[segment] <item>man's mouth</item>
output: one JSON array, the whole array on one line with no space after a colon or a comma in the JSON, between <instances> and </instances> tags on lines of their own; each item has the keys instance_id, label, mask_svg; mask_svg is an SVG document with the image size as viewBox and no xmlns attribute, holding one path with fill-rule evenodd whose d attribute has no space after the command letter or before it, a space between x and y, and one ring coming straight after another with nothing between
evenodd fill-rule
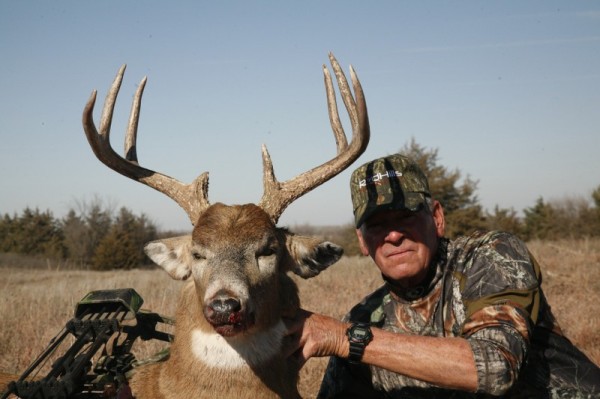
<instances>
[{"instance_id":1,"label":"man's mouth","mask_svg":"<svg viewBox=\"0 0 600 399\"><path fill-rule=\"evenodd\" d=\"M407 249L396 248L386 252L385 256L389 258L396 257L400 257L408 255L413 252L411 251L413 250Z\"/></svg>"}]
</instances>

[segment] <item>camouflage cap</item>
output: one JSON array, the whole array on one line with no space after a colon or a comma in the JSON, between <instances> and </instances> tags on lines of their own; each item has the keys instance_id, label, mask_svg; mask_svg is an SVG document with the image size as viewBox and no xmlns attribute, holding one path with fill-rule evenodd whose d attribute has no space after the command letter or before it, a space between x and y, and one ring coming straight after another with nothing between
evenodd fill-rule
<instances>
[{"instance_id":1,"label":"camouflage cap","mask_svg":"<svg viewBox=\"0 0 600 399\"><path fill-rule=\"evenodd\" d=\"M394 154L371 161L359 167L352 173L350 181L350 188L356 227L359 228L365 220L377 210L384 209L404 209L412 211L420 210L425 203L426 197L431 197L426 176L416 163L407 157L399 154Z\"/></svg>"}]
</instances>

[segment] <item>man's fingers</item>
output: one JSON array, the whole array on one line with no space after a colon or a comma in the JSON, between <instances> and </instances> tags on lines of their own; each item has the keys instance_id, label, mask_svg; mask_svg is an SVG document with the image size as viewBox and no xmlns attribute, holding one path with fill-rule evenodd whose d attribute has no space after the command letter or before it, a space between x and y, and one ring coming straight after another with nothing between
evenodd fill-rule
<instances>
[{"instance_id":1,"label":"man's fingers","mask_svg":"<svg viewBox=\"0 0 600 399\"><path fill-rule=\"evenodd\" d=\"M307 337L310 333L307 329L307 320L312 314L311 312L301 309L299 310L294 318L284 318L283 321L286 328L282 343L282 351L285 356L302 367L306 362L310 356L304 353L308 350L305 348Z\"/></svg>"},{"instance_id":2,"label":"man's fingers","mask_svg":"<svg viewBox=\"0 0 600 399\"><path fill-rule=\"evenodd\" d=\"M303 349L304 348L299 348L297 351L292 354L289 358L293 360L298 366L298 368L302 368L307 361L308 359L304 356Z\"/></svg>"}]
</instances>

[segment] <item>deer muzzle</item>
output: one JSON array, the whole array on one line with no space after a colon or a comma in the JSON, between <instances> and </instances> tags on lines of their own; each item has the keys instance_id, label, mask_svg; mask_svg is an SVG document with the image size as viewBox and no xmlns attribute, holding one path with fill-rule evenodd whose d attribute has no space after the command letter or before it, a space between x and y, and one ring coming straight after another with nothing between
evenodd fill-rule
<instances>
[{"instance_id":1,"label":"deer muzzle","mask_svg":"<svg viewBox=\"0 0 600 399\"><path fill-rule=\"evenodd\" d=\"M217 333L225 337L230 337L244 332L254 325L255 321L254 314L247 309L239 298L220 292L204 306L204 316Z\"/></svg>"}]
</instances>

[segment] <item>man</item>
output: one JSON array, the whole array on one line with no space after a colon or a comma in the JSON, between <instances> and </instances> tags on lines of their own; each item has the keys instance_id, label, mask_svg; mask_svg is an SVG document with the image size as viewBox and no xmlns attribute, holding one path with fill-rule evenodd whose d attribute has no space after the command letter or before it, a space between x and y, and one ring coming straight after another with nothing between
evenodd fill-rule
<instances>
[{"instance_id":1,"label":"man","mask_svg":"<svg viewBox=\"0 0 600 399\"><path fill-rule=\"evenodd\" d=\"M366 163L352 173L351 189L358 240L362 253L371 257L381 272L385 284L354 307L342 322L326 316L304 311L288 326L295 356L301 363L314 356L331 356L319 394L319 398L477 398L494 397L517 398L585 398L600 397L600 370L563 335L542 292L540 268L522 241L509 234L500 232L478 233L451 241L444 238L445 220L441 204L431 197L426 177L414 162L402 155L392 155Z\"/></svg>"}]
</instances>

